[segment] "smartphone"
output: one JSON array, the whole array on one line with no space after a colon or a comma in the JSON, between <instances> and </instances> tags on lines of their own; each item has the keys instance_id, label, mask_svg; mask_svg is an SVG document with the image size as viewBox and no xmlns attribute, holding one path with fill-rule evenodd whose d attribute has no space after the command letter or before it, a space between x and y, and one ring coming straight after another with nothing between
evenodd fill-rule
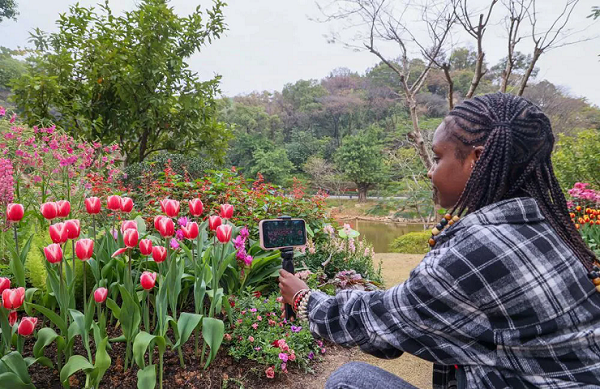
<instances>
[{"instance_id":1,"label":"smartphone","mask_svg":"<svg viewBox=\"0 0 600 389\"><path fill-rule=\"evenodd\" d=\"M304 219L268 219L259 221L259 227L260 245L262 249L269 250L289 247L304 246L306 243L306 225Z\"/></svg>"}]
</instances>

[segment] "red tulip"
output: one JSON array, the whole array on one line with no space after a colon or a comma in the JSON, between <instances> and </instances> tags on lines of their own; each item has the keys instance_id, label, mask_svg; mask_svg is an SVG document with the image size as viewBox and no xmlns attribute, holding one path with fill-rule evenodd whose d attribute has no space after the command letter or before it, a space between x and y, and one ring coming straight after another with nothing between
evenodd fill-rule
<instances>
[{"instance_id":1,"label":"red tulip","mask_svg":"<svg viewBox=\"0 0 600 389\"><path fill-rule=\"evenodd\" d=\"M50 225L49 228L49 232L51 239L54 243L60 243L60 244L64 243L68 240L69 234L68 235L68 230L65 223L55 223L57 224Z\"/></svg>"},{"instance_id":2,"label":"red tulip","mask_svg":"<svg viewBox=\"0 0 600 389\"><path fill-rule=\"evenodd\" d=\"M199 234L199 228L197 223L195 222L188 222L186 226L180 227L183 232L185 238L191 240L195 239Z\"/></svg>"},{"instance_id":3,"label":"red tulip","mask_svg":"<svg viewBox=\"0 0 600 389\"><path fill-rule=\"evenodd\" d=\"M91 239L81 239L76 242L75 249L77 257L81 260L88 260L92 257L93 253L94 245L94 241Z\"/></svg>"},{"instance_id":4,"label":"red tulip","mask_svg":"<svg viewBox=\"0 0 600 389\"><path fill-rule=\"evenodd\" d=\"M24 209L23 205L15 203L9 203L7 206L7 210L6 212L8 221L14 222L18 222L23 218L24 214Z\"/></svg>"},{"instance_id":5,"label":"red tulip","mask_svg":"<svg viewBox=\"0 0 600 389\"><path fill-rule=\"evenodd\" d=\"M113 253L111 257L114 258L124 253L129 249L127 248L121 248L119 249Z\"/></svg>"},{"instance_id":6,"label":"red tulip","mask_svg":"<svg viewBox=\"0 0 600 389\"><path fill-rule=\"evenodd\" d=\"M140 283L142 287L146 290L152 289L155 285L155 282L157 274L154 272L150 272L144 271L140 277Z\"/></svg>"},{"instance_id":7,"label":"red tulip","mask_svg":"<svg viewBox=\"0 0 600 389\"><path fill-rule=\"evenodd\" d=\"M5 277L0 277L0 294L5 290L10 288L10 283L11 285L10 279Z\"/></svg>"},{"instance_id":8,"label":"red tulip","mask_svg":"<svg viewBox=\"0 0 600 389\"><path fill-rule=\"evenodd\" d=\"M159 226L159 221L166 216L163 215L158 215L154 217L154 229L158 231L160 227Z\"/></svg>"},{"instance_id":9,"label":"red tulip","mask_svg":"<svg viewBox=\"0 0 600 389\"><path fill-rule=\"evenodd\" d=\"M22 317L21 322L18 327L18 331L19 335L24 336L28 336L32 334L34 330L37 323L38 319L34 317Z\"/></svg>"},{"instance_id":10,"label":"red tulip","mask_svg":"<svg viewBox=\"0 0 600 389\"><path fill-rule=\"evenodd\" d=\"M57 217L58 213L58 208L56 203L54 202L46 202L41 205L40 210L44 218L51 220Z\"/></svg>"},{"instance_id":11,"label":"red tulip","mask_svg":"<svg viewBox=\"0 0 600 389\"><path fill-rule=\"evenodd\" d=\"M54 243L44 248L44 252L45 256L48 261L49 262L53 264L61 261L63 257L63 253L61 248L59 244Z\"/></svg>"},{"instance_id":12,"label":"red tulip","mask_svg":"<svg viewBox=\"0 0 600 389\"><path fill-rule=\"evenodd\" d=\"M121 200L120 208L122 212L128 213L132 211L134 204L132 199L128 197L122 197Z\"/></svg>"},{"instance_id":13,"label":"red tulip","mask_svg":"<svg viewBox=\"0 0 600 389\"><path fill-rule=\"evenodd\" d=\"M162 211L164 213L168 216L171 217L177 217L180 210L180 205L179 201L170 199L165 199L160 202Z\"/></svg>"},{"instance_id":14,"label":"red tulip","mask_svg":"<svg viewBox=\"0 0 600 389\"><path fill-rule=\"evenodd\" d=\"M169 237L174 235L174 224L171 218L164 217L163 218L159 220L159 231L162 237Z\"/></svg>"},{"instance_id":15,"label":"red tulip","mask_svg":"<svg viewBox=\"0 0 600 389\"><path fill-rule=\"evenodd\" d=\"M217 239L222 243L226 243L230 241L231 237L232 227L229 225L222 225L216 228Z\"/></svg>"},{"instance_id":16,"label":"red tulip","mask_svg":"<svg viewBox=\"0 0 600 389\"><path fill-rule=\"evenodd\" d=\"M216 230L218 226L222 225L222 221L220 217L218 216L210 216L209 219L209 229L212 231Z\"/></svg>"},{"instance_id":17,"label":"red tulip","mask_svg":"<svg viewBox=\"0 0 600 389\"><path fill-rule=\"evenodd\" d=\"M198 198L194 198L196 199L189 200L189 210L191 215L194 216L200 216L203 212L203 205L202 201Z\"/></svg>"},{"instance_id":18,"label":"red tulip","mask_svg":"<svg viewBox=\"0 0 600 389\"><path fill-rule=\"evenodd\" d=\"M11 311L9 314L9 323L10 327L14 326L14 325L17 321L18 320L18 316L17 311Z\"/></svg>"},{"instance_id":19,"label":"red tulip","mask_svg":"<svg viewBox=\"0 0 600 389\"><path fill-rule=\"evenodd\" d=\"M80 228L80 221L76 219L71 219L64 222L66 230L67 228L68 239L76 239L79 237L81 229Z\"/></svg>"},{"instance_id":20,"label":"red tulip","mask_svg":"<svg viewBox=\"0 0 600 389\"><path fill-rule=\"evenodd\" d=\"M142 255L151 255L153 250L152 243L153 242L149 239L141 239L139 243L140 251Z\"/></svg>"},{"instance_id":21,"label":"red tulip","mask_svg":"<svg viewBox=\"0 0 600 389\"><path fill-rule=\"evenodd\" d=\"M152 249L152 253L153 259L156 263L160 263L164 261L165 261L167 255L167 251L165 247L161 246L153 246Z\"/></svg>"},{"instance_id":22,"label":"red tulip","mask_svg":"<svg viewBox=\"0 0 600 389\"><path fill-rule=\"evenodd\" d=\"M138 227L137 222L134 220L125 220L127 221L123 221L121 225L121 231L124 235L124 232L128 229L135 229L137 232Z\"/></svg>"},{"instance_id":23,"label":"red tulip","mask_svg":"<svg viewBox=\"0 0 600 389\"><path fill-rule=\"evenodd\" d=\"M70 212L70 202L65 200L61 200L56 202L57 210L57 217L68 217Z\"/></svg>"},{"instance_id":24,"label":"red tulip","mask_svg":"<svg viewBox=\"0 0 600 389\"><path fill-rule=\"evenodd\" d=\"M228 204L222 204L220 208L220 217L224 219L228 219L232 218L234 209L232 205Z\"/></svg>"},{"instance_id":25,"label":"red tulip","mask_svg":"<svg viewBox=\"0 0 600 389\"><path fill-rule=\"evenodd\" d=\"M106 300L108 292L109 291L105 288L102 287L98 288L94 291L94 300L98 303L102 303Z\"/></svg>"},{"instance_id":26,"label":"red tulip","mask_svg":"<svg viewBox=\"0 0 600 389\"><path fill-rule=\"evenodd\" d=\"M107 208L114 211L116 210L120 210L121 208L121 197L118 195L110 195L112 196L108 196L107 203Z\"/></svg>"},{"instance_id":27,"label":"red tulip","mask_svg":"<svg viewBox=\"0 0 600 389\"><path fill-rule=\"evenodd\" d=\"M96 214L100 213L101 209L101 203L99 198L97 197L89 197L91 198L86 198L85 201L86 210L88 214Z\"/></svg>"},{"instance_id":28,"label":"red tulip","mask_svg":"<svg viewBox=\"0 0 600 389\"><path fill-rule=\"evenodd\" d=\"M7 289L2 292L2 299L4 308L10 310L14 310L19 308L23 304L25 296L25 288L20 287L15 289Z\"/></svg>"},{"instance_id":29,"label":"red tulip","mask_svg":"<svg viewBox=\"0 0 600 389\"><path fill-rule=\"evenodd\" d=\"M131 228L124 231L123 237L124 243L128 248L132 248L137 246L139 237L137 229L133 229Z\"/></svg>"}]
</instances>

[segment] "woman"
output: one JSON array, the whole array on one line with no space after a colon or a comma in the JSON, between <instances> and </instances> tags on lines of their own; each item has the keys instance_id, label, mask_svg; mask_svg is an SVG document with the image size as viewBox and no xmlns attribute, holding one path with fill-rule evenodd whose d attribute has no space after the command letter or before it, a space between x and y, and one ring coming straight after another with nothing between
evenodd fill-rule
<instances>
[{"instance_id":1,"label":"woman","mask_svg":"<svg viewBox=\"0 0 600 389\"><path fill-rule=\"evenodd\" d=\"M498 93L474 98L455 107L436 130L433 141L434 165L428 173L434 188L434 197L440 206L452 210L432 232L430 252L411 273L407 281L386 291L375 292L343 291L333 297L307 288L303 282L285 271L281 271L280 286L285 302L299 305L299 318L308 319L311 330L315 335L345 346L358 345L363 351L382 358L397 358L405 351L434 363L433 388L600 388L600 295L594 286L600 282L595 255L587 248L570 220L565 199L553 172L551 157L554 140L549 120L538 107L517 96ZM368 364L350 363L333 373L326 384L326 388L413 388L400 378Z\"/></svg>"}]
</instances>

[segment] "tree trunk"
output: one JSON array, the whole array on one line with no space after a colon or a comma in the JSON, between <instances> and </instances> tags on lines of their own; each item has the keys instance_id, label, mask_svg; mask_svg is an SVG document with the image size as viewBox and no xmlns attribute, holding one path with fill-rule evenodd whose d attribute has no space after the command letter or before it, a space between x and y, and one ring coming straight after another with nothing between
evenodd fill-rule
<instances>
[{"instance_id":1,"label":"tree trunk","mask_svg":"<svg viewBox=\"0 0 600 389\"><path fill-rule=\"evenodd\" d=\"M139 158L138 162L142 162L145 158L146 157L147 143L149 134L149 130L145 130L142 135L140 139L139 154Z\"/></svg>"},{"instance_id":2,"label":"tree trunk","mask_svg":"<svg viewBox=\"0 0 600 389\"><path fill-rule=\"evenodd\" d=\"M358 185L358 201L359 203L363 203L367 201L367 197L368 185Z\"/></svg>"},{"instance_id":3,"label":"tree trunk","mask_svg":"<svg viewBox=\"0 0 600 389\"><path fill-rule=\"evenodd\" d=\"M529 79L537 61L543 52L543 50L537 47L534 50L534 52L532 60L528 67L526 72L522 79L518 94L518 96L522 96L527 85L527 83Z\"/></svg>"},{"instance_id":4,"label":"tree trunk","mask_svg":"<svg viewBox=\"0 0 600 389\"><path fill-rule=\"evenodd\" d=\"M424 139L422 135L421 131L419 127L417 111L417 105L416 100L414 94L408 95L407 93L407 98L412 122L413 130L407 134L409 138L413 143L421 159L427 170L429 170L433 164L429 153L425 145Z\"/></svg>"},{"instance_id":5,"label":"tree trunk","mask_svg":"<svg viewBox=\"0 0 600 389\"><path fill-rule=\"evenodd\" d=\"M476 67L470 87L470 88L466 96L469 99L473 97L483 75L483 70L484 53L482 47L481 36L478 39L478 58L476 63Z\"/></svg>"},{"instance_id":6,"label":"tree trunk","mask_svg":"<svg viewBox=\"0 0 600 389\"><path fill-rule=\"evenodd\" d=\"M445 64L442 68L448 84L448 102L449 110L451 110L454 108L453 97L453 86L454 84L452 78L450 74L450 66L449 64Z\"/></svg>"}]
</instances>

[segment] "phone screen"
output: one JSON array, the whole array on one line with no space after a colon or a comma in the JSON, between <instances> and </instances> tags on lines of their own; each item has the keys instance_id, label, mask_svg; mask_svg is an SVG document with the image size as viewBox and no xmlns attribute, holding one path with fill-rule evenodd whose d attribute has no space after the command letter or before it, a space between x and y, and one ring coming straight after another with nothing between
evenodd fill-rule
<instances>
[{"instance_id":1,"label":"phone screen","mask_svg":"<svg viewBox=\"0 0 600 389\"><path fill-rule=\"evenodd\" d=\"M301 219L289 219L287 220L264 220L260 222L260 228L261 242L264 249L270 249L286 247L301 246L306 245L306 232L305 221Z\"/></svg>"}]
</instances>

